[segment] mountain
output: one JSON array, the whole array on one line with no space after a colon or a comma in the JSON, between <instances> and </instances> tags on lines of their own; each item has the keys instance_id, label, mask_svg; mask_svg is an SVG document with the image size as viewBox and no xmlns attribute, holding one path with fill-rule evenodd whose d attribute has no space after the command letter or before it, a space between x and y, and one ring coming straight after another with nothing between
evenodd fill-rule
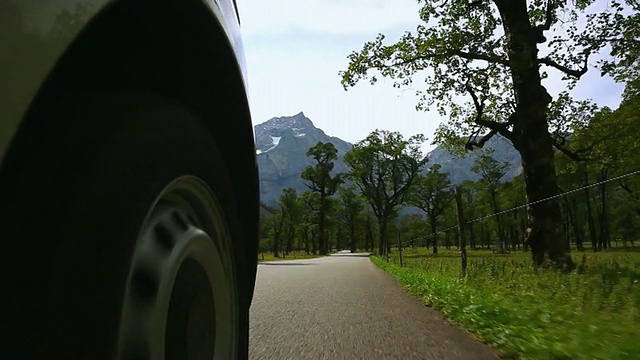
<instances>
[{"instance_id":1,"label":"mountain","mask_svg":"<svg viewBox=\"0 0 640 360\"><path fill-rule=\"evenodd\" d=\"M481 177L470 169L474 166L474 162L480 154L483 149L492 148L494 149L493 158L500 162L507 162L509 166L505 175L502 180L507 182L519 174L522 170L521 158L509 140L499 135L495 135L486 143L482 149L478 149L466 153L464 157L460 157L452 154L442 146L439 146L427 155L429 159L428 166L432 164L441 164L441 172L447 172L451 181L454 185L466 180L476 181Z\"/></svg>"},{"instance_id":2,"label":"mountain","mask_svg":"<svg viewBox=\"0 0 640 360\"><path fill-rule=\"evenodd\" d=\"M293 116L274 117L261 124L254 126L257 158L259 169L261 201L270 206L275 206L283 188L292 187L300 193L308 190L300 176L304 168L313 164L313 160L306 156L307 150L319 141L333 143L338 151L338 160L335 161L334 174L349 171L342 159L345 153L352 148L351 144L336 137L329 136L322 130L314 126L310 119L301 112ZM458 184L465 180L478 180L479 176L470 170L481 150L466 153L463 158L452 154L443 147L439 146L432 151L428 153L429 164L440 164L442 172L447 172L453 184ZM497 161L510 163L503 180L508 181L521 172L521 160L519 155L508 140L503 137L496 135L485 144L485 148L491 148L495 150L493 156Z\"/></svg>"},{"instance_id":3,"label":"mountain","mask_svg":"<svg viewBox=\"0 0 640 360\"><path fill-rule=\"evenodd\" d=\"M301 112L293 116L274 117L263 123L254 126L257 158L259 170L261 201L272 206L276 204L282 190L287 187L292 187L300 193L308 190L300 176L304 168L314 163L312 159L306 156L307 150L321 141L325 143L331 141L338 151L338 159L335 163L333 174L347 172L347 166L343 163L342 158L347 151L351 149L351 144L336 137L329 136L313 125L312 121Z\"/></svg>"}]
</instances>

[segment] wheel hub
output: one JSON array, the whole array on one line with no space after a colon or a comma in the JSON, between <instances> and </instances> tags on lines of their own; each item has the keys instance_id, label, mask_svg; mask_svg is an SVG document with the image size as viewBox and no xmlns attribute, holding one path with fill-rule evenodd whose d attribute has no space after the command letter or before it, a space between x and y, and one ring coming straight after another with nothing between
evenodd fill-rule
<instances>
[{"instance_id":1,"label":"wheel hub","mask_svg":"<svg viewBox=\"0 0 640 360\"><path fill-rule=\"evenodd\" d=\"M136 244L131 264L131 268L124 299L120 326L118 359L232 359L236 353L234 347L237 322L237 310L233 277L229 267L229 256L223 256L225 231L220 223L222 219L213 202L201 201L195 205L190 201L176 201L176 195L185 191L185 186L172 186L181 191L166 191L156 204ZM199 214L196 209L210 210ZM202 194L197 194L193 198L202 199ZM180 196L182 200L189 197Z\"/></svg>"}]
</instances>

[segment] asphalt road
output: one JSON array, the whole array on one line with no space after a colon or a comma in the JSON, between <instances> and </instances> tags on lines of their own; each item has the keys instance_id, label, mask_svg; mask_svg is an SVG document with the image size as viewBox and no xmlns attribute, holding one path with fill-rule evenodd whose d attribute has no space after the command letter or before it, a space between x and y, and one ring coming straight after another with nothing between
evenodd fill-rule
<instances>
[{"instance_id":1,"label":"asphalt road","mask_svg":"<svg viewBox=\"0 0 640 360\"><path fill-rule=\"evenodd\" d=\"M394 280L372 264L368 258L344 253L318 259L265 263L259 264L255 295L251 310L250 341L250 359L466 359L498 359L496 352L475 341L467 334L447 321L436 311L423 305L419 300L400 288Z\"/></svg>"}]
</instances>

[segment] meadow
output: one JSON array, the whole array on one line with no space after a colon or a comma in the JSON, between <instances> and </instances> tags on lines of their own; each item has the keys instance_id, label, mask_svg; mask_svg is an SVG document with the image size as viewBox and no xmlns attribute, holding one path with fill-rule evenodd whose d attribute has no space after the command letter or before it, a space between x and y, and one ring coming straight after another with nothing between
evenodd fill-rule
<instances>
[{"instance_id":1,"label":"meadow","mask_svg":"<svg viewBox=\"0 0 640 360\"><path fill-rule=\"evenodd\" d=\"M520 251L509 254L495 254L487 250L468 250L468 265L466 277L462 278L459 251L442 249L435 257L425 248L403 251L403 268L399 264L398 250L392 252L387 263L385 258L372 256L372 261L395 278L407 290L423 299L426 305L436 308L481 340L501 350L506 358L531 359L640 359L640 248L612 248L602 252L573 252L572 256L577 265L576 271L566 274L548 270L534 270L528 253Z\"/></svg>"}]
</instances>

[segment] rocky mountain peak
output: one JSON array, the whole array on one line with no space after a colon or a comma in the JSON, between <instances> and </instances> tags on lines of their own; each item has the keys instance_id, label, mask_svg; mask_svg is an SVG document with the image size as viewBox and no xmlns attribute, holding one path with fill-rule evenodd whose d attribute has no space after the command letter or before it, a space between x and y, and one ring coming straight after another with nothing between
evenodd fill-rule
<instances>
[{"instance_id":1,"label":"rocky mountain peak","mask_svg":"<svg viewBox=\"0 0 640 360\"><path fill-rule=\"evenodd\" d=\"M290 116L274 117L265 122L255 126L256 143L257 149L257 154L265 153L274 149L283 139L300 138L304 137L311 132L323 132L315 127L310 119L305 116L303 112Z\"/></svg>"},{"instance_id":2,"label":"rocky mountain peak","mask_svg":"<svg viewBox=\"0 0 640 360\"><path fill-rule=\"evenodd\" d=\"M274 117L254 127L257 159L260 176L261 198L264 202L271 205L275 203L281 192L285 187L291 187L300 192L308 190L299 176L305 167L313 164L312 159L307 157L306 153L309 148L315 145L320 141L324 143L331 142L338 151L338 159L335 163L334 172L343 172L347 170L342 160L342 156L351 148L350 144L338 138L329 136L320 129L316 128L312 122L302 111L292 116Z\"/></svg>"},{"instance_id":3,"label":"rocky mountain peak","mask_svg":"<svg viewBox=\"0 0 640 360\"><path fill-rule=\"evenodd\" d=\"M344 155L353 145L336 137L329 136L320 129L315 127L313 123L302 111L292 116L274 117L254 127L256 139L257 159L259 171L261 200L271 206L275 206L283 189L290 186L300 193L308 190L300 176L306 166L313 165L313 161L305 155L307 150L321 141L325 143L330 142L337 148L338 154L333 173L347 173L348 169L343 160ZM434 163L442 166L441 171L448 173L452 183L457 184L465 180L478 180L479 176L470 170L480 151L469 152L462 158L452 154L446 149L440 146L427 154L429 160L427 168ZM510 163L503 180L509 180L521 172L521 161L518 153L507 139L500 136L495 136L484 146L495 150L493 156L497 161Z\"/></svg>"}]
</instances>

